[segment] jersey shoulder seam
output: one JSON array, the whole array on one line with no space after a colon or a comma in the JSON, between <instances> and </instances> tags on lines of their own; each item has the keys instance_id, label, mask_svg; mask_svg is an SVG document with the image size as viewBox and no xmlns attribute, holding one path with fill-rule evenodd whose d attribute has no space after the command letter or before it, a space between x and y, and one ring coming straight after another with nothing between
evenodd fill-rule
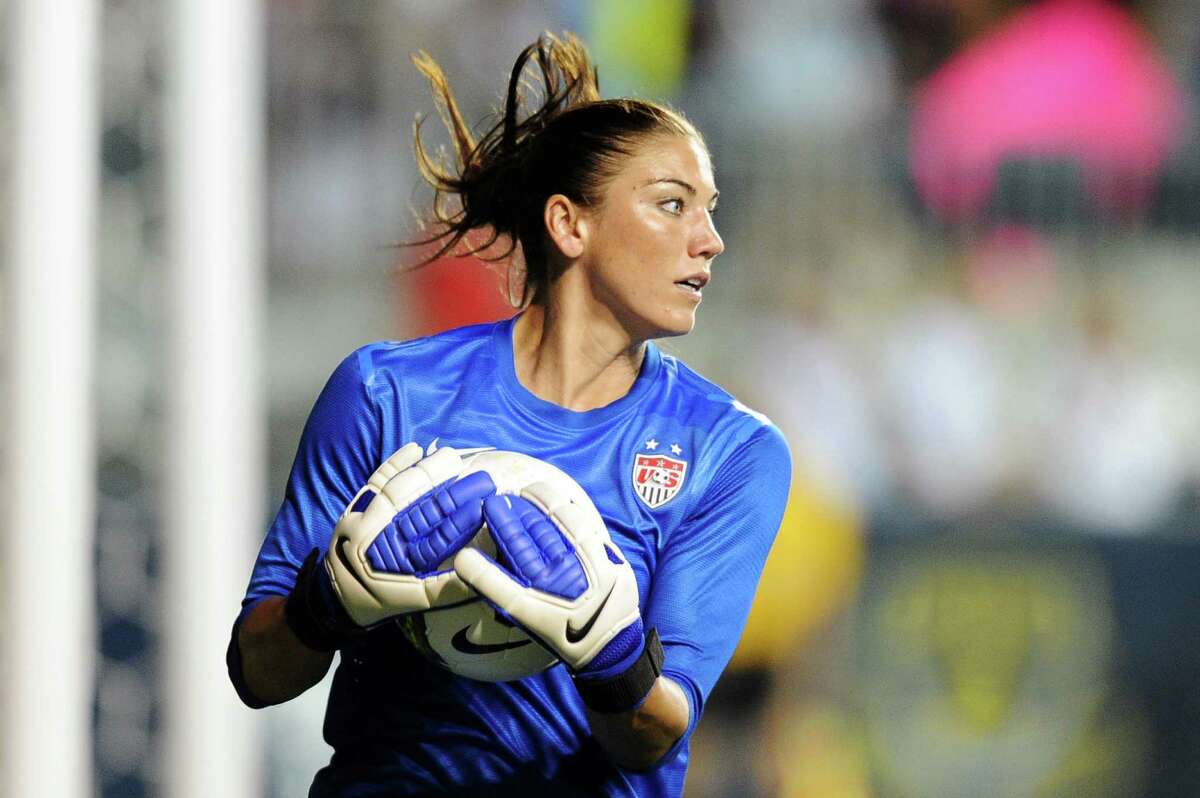
<instances>
[{"instance_id":1,"label":"jersey shoulder seam","mask_svg":"<svg viewBox=\"0 0 1200 798\"><path fill-rule=\"evenodd\" d=\"M664 365L668 362L675 372L678 380L683 388L712 404L725 406L720 415L721 419L735 420L740 416L746 416L757 422L755 429L761 426L776 426L766 415L744 404L719 384L701 374L676 357L668 355L663 355Z\"/></svg>"}]
</instances>

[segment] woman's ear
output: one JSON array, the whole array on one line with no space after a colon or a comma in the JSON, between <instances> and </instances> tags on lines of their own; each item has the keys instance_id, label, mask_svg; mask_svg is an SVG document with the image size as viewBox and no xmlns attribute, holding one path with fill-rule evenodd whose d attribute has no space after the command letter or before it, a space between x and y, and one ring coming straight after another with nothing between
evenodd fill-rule
<instances>
[{"instance_id":1,"label":"woman's ear","mask_svg":"<svg viewBox=\"0 0 1200 798\"><path fill-rule=\"evenodd\" d=\"M547 199L544 209L544 223L548 237L563 256L570 260L578 258L583 254L587 239L588 228L586 216L581 207L564 195L556 193Z\"/></svg>"}]
</instances>

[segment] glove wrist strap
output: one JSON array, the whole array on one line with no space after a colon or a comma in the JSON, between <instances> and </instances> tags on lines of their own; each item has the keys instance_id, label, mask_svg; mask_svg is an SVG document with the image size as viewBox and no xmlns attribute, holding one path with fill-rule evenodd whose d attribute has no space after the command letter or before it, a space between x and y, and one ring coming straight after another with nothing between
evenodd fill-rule
<instances>
[{"instance_id":1,"label":"glove wrist strap","mask_svg":"<svg viewBox=\"0 0 1200 798\"><path fill-rule=\"evenodd\" d=\"M349 617L334 594L327 575L320 561L318 549L313 549L301 567L295 586L286 599L284 610L286 624L305 646L316 651L332 652L343 646L358 628Z\"/></svg>"},{"instance_id":2,"label":"glove wrist strap","mask_svg":"<svg viewBox=\"0 0 1200 798\"><path fill-rule=\"evenodd\" d=\"M646 698L662 671L664 653L656 628L651 628L647 634L642 653L628 669L617 675L606 679L594 680L575 678L575 684L584 703L589 709L602 714L615 714L636 708Z\"/></svg>"}]
</instances>

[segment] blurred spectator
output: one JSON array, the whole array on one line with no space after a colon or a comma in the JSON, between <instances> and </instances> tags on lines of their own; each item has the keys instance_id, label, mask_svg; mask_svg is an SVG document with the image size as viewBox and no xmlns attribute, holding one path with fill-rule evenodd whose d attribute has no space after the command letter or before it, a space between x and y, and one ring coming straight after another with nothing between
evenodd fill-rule
<instances>
[{"instance_id":1,"label":"blurred spectator","mask_svg":"<svg viewBox=\"0 0 1200 798\"><path fill-rule=\"evenodd\" d=\"M1127 333L1124 308L1108 297L1096 297L1087 304L1075 334L1060 345L1050 383L1044 391L1048 406L1040 456L1035 458L1035 484L1046 503L1059 515L1093 530L1127 534L1150 532L1177 512L1195 474L1196 453L1200 447L1200 390L1183 375L1158 369L1136 351Z\"/></svg>"},{"instance_id":2,"label":"blurred spectator","mask_svg":"<svg viewBox=\"0 0 1200 798\"><path fill-rule=\"evenodd\" d=\"M796 319L769 318L756 335L755 351L762 354L748 367L754 400L783 431L791 447L796 470L805 474L817 490L839 505L856 510L880 505L891 491L887 454L870 399L870 389L842 339L824 317L819 297L796 298Z\"/></svg>"},{"instance_id":3,"label":"blurred spectator","mask_svg":"<svg viewBox=\"0 0 1200 798\"><path fill-rule=\"evenodd\" d=\"M972 299L986 309L1012 318L1029 317L1047 309L1051 303L1062 298L1058 276L1059 265L1050 241L1033 228L1017 224L1000 224L970 243L966 256L966 278Z\"/></svg>"},{"instance_id":4,"label":"blurred spectator","mask_svg":"<svg viewBox=\"0 0 1200 798\"><path fill-rule=\"evenodd\" d=\"M879 121L890 108L894 94L891 55L867 0L811 0L801 3L773 0L755 4L752 14L744 3L725 0L716 2L718 32L713 47L699 65L706 90L700 100L712 113L716 124L744 121L743 115L750 115L755 125L782 130L817 133L842 131Z\"/></svg>"},{"instance_id":5,"label":"blurred spectator","mask_svg":"<svg viewBox=\"0 0 1200 798\"><path fill-rule=\"evenodd\" d=\"M1004 442L1008 431L1002 405L1002 383L992 333L972 307L949 295L933 295L922 301L915 298L908 315L889 331L882 350L881 393L889 427L895 438L898 479L922 507L940 517L959 517L987 506L996 496L1004 479Z\"/></svg>"}]
</instances>

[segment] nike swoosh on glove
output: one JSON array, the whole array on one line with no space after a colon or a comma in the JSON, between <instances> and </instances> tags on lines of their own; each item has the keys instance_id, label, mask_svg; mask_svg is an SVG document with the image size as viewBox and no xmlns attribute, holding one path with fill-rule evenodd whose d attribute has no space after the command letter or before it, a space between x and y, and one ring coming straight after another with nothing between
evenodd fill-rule
<instances>
[{"instance_id":1,"label":"nike swoosh on glove","mask_svg":"<svg viewBox=\"0 0 1200 798\"><path fill-rule=\"evenodd\" d=\"M545 483L537 483L514 495L491 496L483 502L484 518L499 553L495 560L475 548L464 548L455 556L454 567L459 576L502 613L559 656L573 674L586 703L595 708L586 691L588 683L626 682L625 677L643 660L647 647L634 572L611 539L595 506L582 506ZM632 695L616 702L602 701L604 711L621 711L636 705L648 692L661 669L661 649L654 635L658 667L649 680L638 679Z\"/></svg>"}]
</instances>

